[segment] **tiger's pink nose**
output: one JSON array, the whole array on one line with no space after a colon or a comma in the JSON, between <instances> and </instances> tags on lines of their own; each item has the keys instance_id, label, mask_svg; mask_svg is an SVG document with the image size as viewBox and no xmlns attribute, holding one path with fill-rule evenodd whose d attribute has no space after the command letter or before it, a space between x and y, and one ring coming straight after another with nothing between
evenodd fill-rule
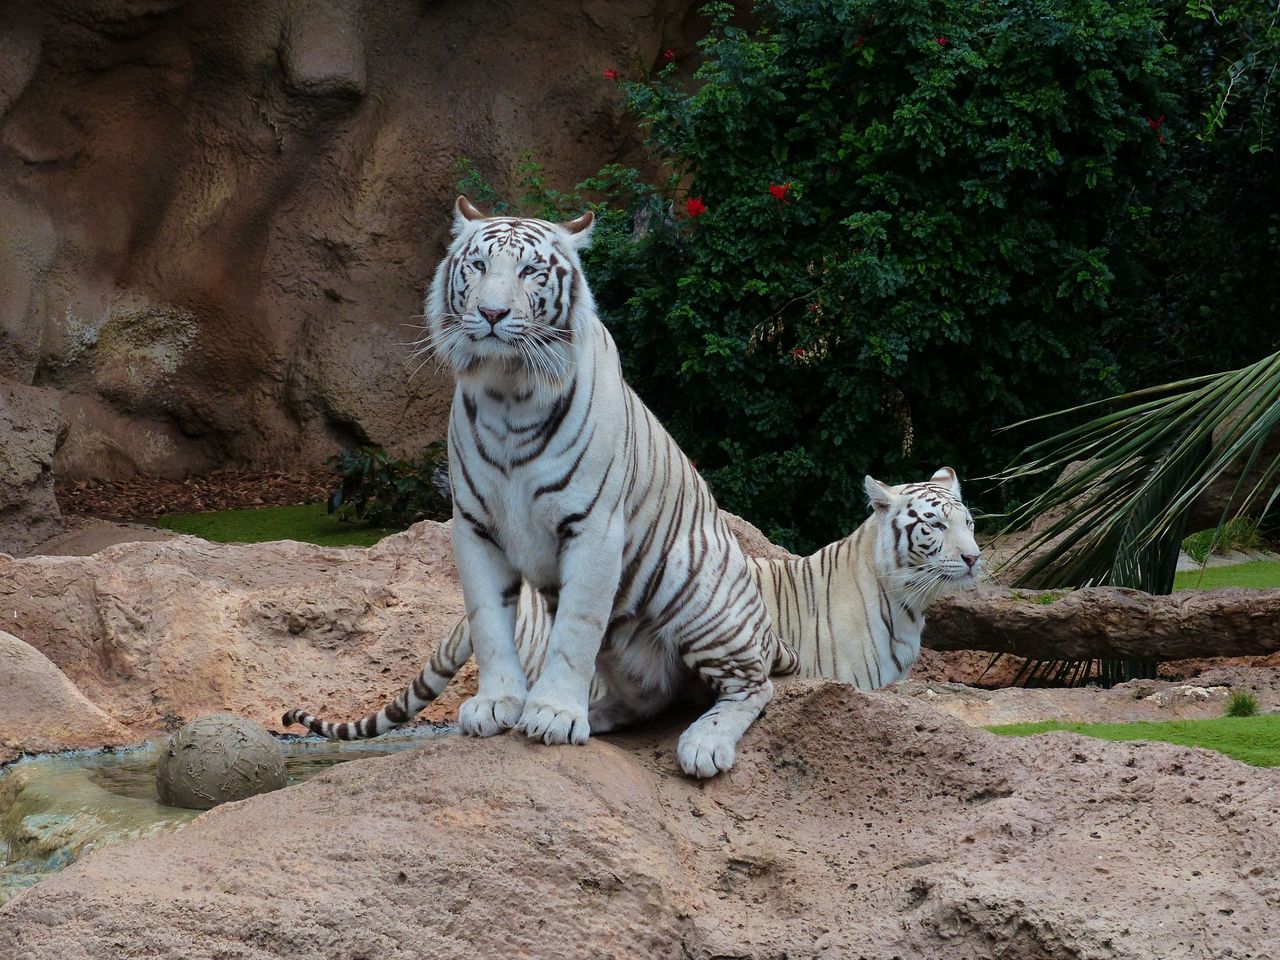
<instances>
[{"instance_id":1,"label":"tiger's pink nose","mask_svg":"<svg viewBox=\"0 0 1280 960\"><path fill-rule=\"evenodd\" d=\"M976 554L972 555L968 555L962 554L962 558L970 570L974 568L979 559L979 555Z\"/></svg>"},{"instance_id":2,"label":"tiger's pink nose","mask_svg":"<svg viewBox=\"0 0 1280 960\"><path fill-rule=\"evenodd\" d=\"M510 313L510 308L497 309L487 308L482 306L478 308L479 312L489 323L491 327L497 326L495 325Z\"/></svg>"}]
</instances>

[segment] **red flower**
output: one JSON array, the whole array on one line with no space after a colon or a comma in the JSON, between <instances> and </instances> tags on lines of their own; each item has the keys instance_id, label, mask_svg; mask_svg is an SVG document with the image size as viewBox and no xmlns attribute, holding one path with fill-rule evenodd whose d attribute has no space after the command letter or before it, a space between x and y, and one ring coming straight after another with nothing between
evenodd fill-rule
<instances>
[{"instance_id":1,"label":"red flower","mask_svg":"<svg viewBox=\"0 0 1280 960\"><path fill-rule=\"evenodd\" d=\"M780 203L788 203L787 195L791 188L791 182L781 184L777 184L771 183L768 188L771 195Z\"/></svg>"},{"instance_id":2,"label":"red flower","mask_svg":"<svg viewBox=\"0 0 1280 960\"><path fill-rule=\"evenodd\" d=\"M685 206L688 217L695 218L700 216L706 212L707 208L701 196L694 198L687 199Z\"/></svg>"},{"instance_id":3,"label":"red flower","mask_svg":"<svg viewBox=\"0 0 1280 960\"><path fill-rule=\"evenodd\" d=\"M1152 131L1158 131L1165 121L1166 119L1165 115L1161 115L1156 118L1147 117L1147 123Z\"/></svg>"},{"instance_id":4,"label":"red flower","mask_svg":"<svg viewBox=\"0 0 1280 960\"><path fill-rule=\"evenodd\" d=\"M612 68L608 68L603 71L604 78L614 81L619 80L621 75L619 70Z\"/></svg>"},{"instance_id":5,"label":"red flower","mask_svg":"<svg viewBox=\"0 0 1280 960\"><path fill-rule=\"evenodd\" d=\"M860 33L852 44L852 50L859 50L866 42L866 37Z\"/></svg>"},{"instance_id":6,"label":"red flower","mask_svg":"<svg viewBox=\"0 0 1280 960\"><path fill-rule=\"evenodd\" d=\"M665 61L669 62L673 62L675 59L675 54L673 50L669 49L663 51L662 56Z\"/></svg>"},{"instance_id":7,"label":"red flower","mask_svg":"<svg viewBox=\"0 0 1280 960\"><path fill-rule=\"evenodd\" d=\"M805 348L797 346L791 352L792 357L798 359L802 359L808 355L808 352Z\"/></svg>"},{"instance_id":8,"label":"red flower","mask_svg":"<svg viewBox=\"0 0 1280 960\"><path fill-rule=\"evenodd\" d=\"M941 46L945 46L949 44L949 39L945 36L940 36L936 38L934 42Z\"/></svg>"}]
</instances>

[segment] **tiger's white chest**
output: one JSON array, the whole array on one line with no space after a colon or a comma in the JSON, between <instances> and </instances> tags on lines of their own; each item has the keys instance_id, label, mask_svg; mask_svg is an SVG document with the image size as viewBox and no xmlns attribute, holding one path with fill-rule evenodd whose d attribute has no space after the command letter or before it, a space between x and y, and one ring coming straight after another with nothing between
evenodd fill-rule
<instances>
[{"instance_id":1,"label":"tiger's white chest","mask_svg":"<svg viewBox=\"0 0 1280 960\"><path fill-rule=\"evenodd\" d=\"M573 519L600 488L601 474L608 464L599 462L611 445L598 422L581 423L581 410L568 410L545 447L538 432L554 414L553 407L469 395L470 412L461 397L455 398L454 436L465 449L469 481L485 505L493 536L509 564L530 584L539 588L559 585L561 545ZM579 459L571 440L594 429L598 441Z\"/></svg>"}]
</instances>

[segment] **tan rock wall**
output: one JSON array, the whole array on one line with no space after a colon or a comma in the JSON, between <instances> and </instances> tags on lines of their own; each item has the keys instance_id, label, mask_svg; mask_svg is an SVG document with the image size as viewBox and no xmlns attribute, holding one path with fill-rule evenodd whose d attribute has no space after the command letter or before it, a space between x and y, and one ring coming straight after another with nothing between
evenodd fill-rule
<instances>
[{"instance_id":1,"label":"tan rock wall","mask_svg":"<svg viewBox=\"0 0 1280 960\"><path fill-rule=\"evenodd\" d=\"M219 3L176 0L70 0L58 4L0 4L0 376L57 388L72 429L57 465L68 476L178 475L233 460L314 462L342 445L368 439L406 452L442 435L450 385L429 367L410 378L405 344L448 227L458 159L468 156L501 188L525 148L545 163L549 183L569 186L608 161L636 158L635 131L603 69L656 63L665 45L685 49L689 0L621 0L609 3L450 3L413 0L231 0Z\"/></svg>"},{"instance_id":2,"label":"tan rock wall","mask_svg":"<svg viewBox=\"0 0 1280 960\"><path fill-rule=\"evenodd\" d=\"M59 411L55 392L0 379L0 553L17 554L59 533L63 525L55 495L53 469L55 455L65 436L65 424Z\"/></svg>"}]
</instances>

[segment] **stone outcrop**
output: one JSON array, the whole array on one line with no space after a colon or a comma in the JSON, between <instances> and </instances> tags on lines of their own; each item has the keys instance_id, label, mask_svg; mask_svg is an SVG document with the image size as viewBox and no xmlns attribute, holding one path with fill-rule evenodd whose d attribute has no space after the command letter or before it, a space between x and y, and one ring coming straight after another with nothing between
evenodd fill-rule
<instances>
[{"instance_id":1,"label":"stone outcrop","mask_svg":"<svg viewBox=\"0 0 1280 960\"><path fill-rule=\"evenodd\" d=\"M0 553L18 554L60 532L63 526L54 491L53 463L55 455L65 435L56 393L0 379Z\"/></svg>"},{"instance_id":2,"label":"stone outcrop","mask_svg":"<svg viewBox=\"0 0 1280 960\"><path fill-rule=\"evenodd\" d=\"M34 648L8 633L0 632L0 762L12 761L18 754L124 744L136 739L122 726L87 699L57 667Z\"/></svg>"},{"instance_id":3,"label":"stone outcrop","mask_svg":"<svg viewBox=\"0 0 1280 960\"><path fill-rule=\"evenodd\" d=\"M603 70L661 63L661 50L694 51L690 0L630 0L528 4L449 4L411 0L256 0L209 4L174 0L71 0L65 3L0 3L0 377L56 388L71 429L57 465L61 476L127 477L136 472L175 477L230 462L317 462L340 446L368 439L413 454L443 433L451 388L429 365L414 376L406 345L449 225L460 160L468 157L497 189L509 193L522 150L544 163L548 183L568 188L609 162L639 160L637 130Z\"/></svg>"},{"instance_id":4,"label":"stone outcrop","mask_svg":"<svg viewBox=\"0 0 1280 960\"><path fill-rule=\"evenodd\" d=\"M1145 958L1264 957L1280 935L1280 832L1274 814L1275 776L1211 753L1155 744L1110 743L1059 734L1029 740L998 738L891 694L863 694L836 683L791 680L744 739L733 772L702 784L681 777L673 762L678 723L592 740L586 746L549 748L511 735L482 741L442 736L411 752L343 765L304 784L216 809L175 834L101 849L14 899L0 912L0 955L35 960L116 957L121 947L143 956L275 958L577 957L929 957L935 960L1004 956L1043 960Z\"/></svg>"},{"instance_id":5,"label":"stone outcrop","mask_svg":"<svg viewBox=\"0 0 1280 960\"><path fill-rule=\"evenodd\" d=\"M448 525L427 521L372 548L333 549L289 541L249 545L214 544L188 536L160 542L119 544L87 557L37 557L0 563L0 601L7 627L55 663L87 697L120 722L138 732L150 732L207 713L228 711L278 729L282 710L300 705L329 716L357 715L380 706L414 676L464 611L452 558ZM443 698L432 717L458 703L452 693Z\"/></svg>"}]
</instances>

